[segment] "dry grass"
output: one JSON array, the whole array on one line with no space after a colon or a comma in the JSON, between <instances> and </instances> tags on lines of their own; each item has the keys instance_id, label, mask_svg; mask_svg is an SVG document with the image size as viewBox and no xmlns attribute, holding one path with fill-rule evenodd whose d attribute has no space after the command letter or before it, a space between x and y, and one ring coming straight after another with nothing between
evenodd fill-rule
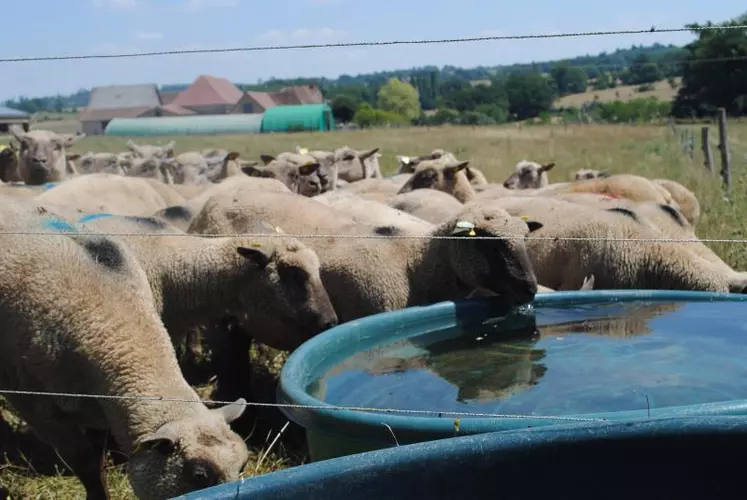
<instances>
[{"instance_id":1,"label":"dry grass","mask_svg":"<svg viewBox=\"0 0 747 500\"><path fill-rule=\"evenodd\" d=\"M638 98L654 97L663 101L672 101L676 95L678 89L673 89L666 80L662 80L654 84L654 90L643 92L637 92L638 86L619 86L613 89L595 90L591 88L584 93L574 94L562 97L555 102L555 107L581 107L584 103L596 100L600 102L627 101ZM676 80L679 86L681 78L676 78Z\"/></svg>"},{"instance_id":2,"label":"dry grass","mask_svg":"<svg viewBox=\"0 0 747 500\"><path fill-rule=\"evenodd\" d=\"M730 122L729 130L734 165L732 176L733 187L730 199L726 199L717 176L710 175L703 166L699 147L694 162L690 161L666 127L651 126L603 125L554 126L448 127L312 133L222 136L143 138L135 142L164 143L174 138L179 151L212 147L219 147L240 152L245 158L256 158L261 153L277 153L293 149L297 145L322 149L330 149L346 144L357 149L381 147L383 171L390 173L396 168L395 154L420 154L438 147L452 151L460 158L470 159L473 165L482 169L491 181L502 181L510 174L518 160L554 161L558 164L551 174L551 181L567 181L578 168L606 169L616 173L630 172L653 178L665 177L679 181L695 192L702 205L702 216L697 232L703 238L747 238L747 209L745 155L747 151L747 124ZM21 457L14 456L11 449L8 464L0 468L0 487L9 488L18 498L76 498L81 492L77 482L71 476L48 471L36 473ZM294 449L279 442L257 472L262 473L300 463L304 458ZM97 151L123 151L126 138L89 137L75 148L76 152ZM729 264L741 270L747 270L747 245L722 244L712 246ZM111 484L114 498L132 498L121 468L112 469ZM255 449L266 448L282 424L276 426ZM0 420L0 449L8 453L7 443ZM20 449L26 453L32 453L27 444ZM286 434L299 431L291 426ZM6 414L7 420L13 421L12 416ZM248 469L254 473L254 463Z\"/></svg>"}]
</instances>

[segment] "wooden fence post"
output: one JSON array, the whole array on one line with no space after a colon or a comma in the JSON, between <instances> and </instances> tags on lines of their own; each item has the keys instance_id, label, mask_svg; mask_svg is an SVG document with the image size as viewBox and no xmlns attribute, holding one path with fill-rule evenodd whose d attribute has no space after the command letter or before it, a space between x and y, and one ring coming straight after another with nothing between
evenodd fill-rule
<instances>
[{"instance_id":1,"label":"wooden fence post","mask_svg":"<svg viewBox=\"0 0 747 500\"><path fill-rule=\"evenodd\" d=\"M730 157L728 145L728 140L726 116L726 112L724 108L719 108L718 112L719 128L719 139L720 143L718 147L720 151L721 161L721 175L723 179L725 188L729 189L731 185L730 182L731 178L730 177Z\"/></svg>"},{"instance_id":2,"label":"wooden fence post","mask_svg":"<svg viewBox=\"0 0 747 500\"><path fill-rule=\"evenodd\" d=\"M670 116L669 119L669 127L672 133L672 135L676 136L676 128L674 118Z\"/></svg>"},{"instance_id":3,"label":"wooden fence post","mask_svg":"<svg viewBox=\"0 0 747 500\"><path fill-rule=\"evenodd\" d=\"M709 172L713 173L713 162L712 151L710 146L709 127L705 126L701 128L701 145L704 158L704 163Z\"/></svg>"},{"instance_id":4,"label":"wooden fence post","mask_svg":"<svg viewBox=\"0 0 747 500\"><path fill-rule=\"evenodd\" d=\"M692 129L689 133L688 144L687 143L688 154L690 158L691 161L694 161L695 139L695 135L693 130Z\"/></svg>"}]
</instances>

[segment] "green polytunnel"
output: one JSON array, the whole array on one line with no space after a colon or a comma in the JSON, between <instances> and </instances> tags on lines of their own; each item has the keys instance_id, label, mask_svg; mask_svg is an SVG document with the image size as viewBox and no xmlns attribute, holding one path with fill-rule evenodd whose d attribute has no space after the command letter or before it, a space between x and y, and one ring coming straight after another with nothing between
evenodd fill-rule
<instances>
[{"instance_id":1,"label":"green polytunnel","mask_svg":"<svg viewBox=\"0 0 747 500\"><path fill-rule=\"evenodd\" d=\"M116 136L164 136L197 135L242 134L259 133L262 125L262 114L226 114L222 115L202 115L167 117L119 118L112 119L105 130L105 135Z\"/></svg>"},{"instance_id":2,"label":"green polytunnel","mask_svg":"<svg viewBox=\"0 0 747 500\"><path fill-rule=\"evenodd\" d=\"M262 121L261 129L262 133L269 132L321 131L327 131L334 130L335 126L334 120L330 106L326 104L311 104L309 105L288 105L274 106L265 110Z\"/></svg>"}]
</instances>

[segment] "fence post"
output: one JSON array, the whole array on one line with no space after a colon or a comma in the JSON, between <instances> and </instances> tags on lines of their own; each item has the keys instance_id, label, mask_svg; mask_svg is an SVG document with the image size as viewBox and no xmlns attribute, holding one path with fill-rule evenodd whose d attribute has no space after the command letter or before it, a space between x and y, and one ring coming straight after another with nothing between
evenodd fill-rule
<instances>
[{"instance_id":1,"label":"fence post","mask_svg":"<svg viewBox=\"0 0 747 500\"><path fill-rule=\"evenodd\" d=\"M710 146L709 127L705 126L701 128L701 145L704 158L704 163L709 172L713 173L713 162L712 151Z\"/></svg>"},{"instance_id":2,"label":"fence post","mask_svg":"<svg viewBox=\"0 0 747 500\"><path fill-rule=\"evenodd\" d=\"M669 119L669 127L672 133L672 135L676 136L676 128L674 118L670 116Z\"/></svg>"},{"instance_id":3,"label":"fence post","mask_svg":"<svg viewBox=\"0 0 747 500\"><path fill-rule=\"evenodd\" d=\"M730 157L728 145L727 123L726 118L726 112L725 108L719 108L718 112L719 128L719 139L720 143L718 147L720 151L721 161L721 174L726 188L730 190Z\"/></svg>"},{"instance_id":4,"label":"fence post","mask_svg":"<svg viewBox=\"0 0 747 500\"><path fill-rule=\"evenodd\" d=\"M691 130L689 134L688 145L688 153L691 161L694 161L695 139L695 135L693 130Z\"/></svg>"}]
</instances>

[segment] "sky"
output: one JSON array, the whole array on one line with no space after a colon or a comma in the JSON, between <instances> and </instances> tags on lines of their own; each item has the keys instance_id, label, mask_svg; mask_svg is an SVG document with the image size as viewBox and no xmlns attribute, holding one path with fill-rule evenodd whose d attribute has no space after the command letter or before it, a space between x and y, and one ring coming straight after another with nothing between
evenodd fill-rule
<instances>
[{"instance_id":1,"label":"sky","mask_svg":"<svg viewBox=\"0 0 747 500\"><path fill-rule=\"evenodd\" d=\"M399 0L26 0L18 2L3 2L0 58L60 55L103 54L127 52L363 41L401 40L567 32L681 27L689 22L720 22L740 15L745 10L743 0L721 0L712 3L689 0L629 0L611 3L603 0L539 0L507 2L496 0ZM243 83L256 83L259 79L324 76L328 77L426 65L472 67L558 59L643 44L662 43L685 44L694 38L691 33L645 34L538 40L497 41L419 46L394 46L314 49L221 54L176 55L142 58L0 63L0 99L71 93L79 89L102 85L142 83L188 83L204 73Z\"/></svg>"}]
</instances>

